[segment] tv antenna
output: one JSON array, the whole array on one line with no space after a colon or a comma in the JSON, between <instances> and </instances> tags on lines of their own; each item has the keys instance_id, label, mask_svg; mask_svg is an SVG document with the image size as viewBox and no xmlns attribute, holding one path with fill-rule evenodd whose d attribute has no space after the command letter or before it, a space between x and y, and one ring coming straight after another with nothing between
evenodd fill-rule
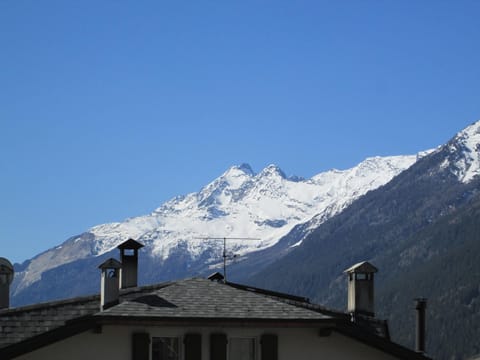
<instances>
[{"instance_id":1,"label":"tv antenna","mask_svg":"<svg viewBox=\"0 0 480 360\"><path fill-rule=\"evenodd\" d=\"M227 278L226 265L227 259L226 244L227 240L262 240L258 238L240 237L201 237L197 239L208 240L223 240L223 255L222 253L223 261L223 271L224 281L227 282Z\"/></svg>"}]
</instances>

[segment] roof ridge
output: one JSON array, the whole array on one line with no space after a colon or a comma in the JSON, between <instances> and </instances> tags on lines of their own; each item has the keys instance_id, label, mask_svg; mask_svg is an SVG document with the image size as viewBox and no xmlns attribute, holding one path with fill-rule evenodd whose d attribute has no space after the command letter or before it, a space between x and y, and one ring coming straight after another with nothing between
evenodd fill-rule
<instances>
[{"instance_id":1,"label":"roof ridge","mask_svg":"<svg viewBox=\"0 0 480 360\"><path fill-rule=\"evenodd\" d=\"M125 296L136 293L145 292L151 290L156 290L161 289L165 287L170 286L174 284L180 282L178 281L165 281L165 282L153 284L139 286L122 289L120 289L120 297Z\"/></svg>"},{"instance_id":2,"label":"roof ridge","mask_svg":"<svg viewBox=\"0 0 480 360\"><path fill-rule=\"evenodd\" d=\"M284 298L303 302L308 303L310 303L310 300L308 298L290 294L275 291L266 289L259 288L252 286L236 283L230 282L226 282L223 284L239 289L265 295L272 295L272 296Z\"/></svg>"}]
</instances>

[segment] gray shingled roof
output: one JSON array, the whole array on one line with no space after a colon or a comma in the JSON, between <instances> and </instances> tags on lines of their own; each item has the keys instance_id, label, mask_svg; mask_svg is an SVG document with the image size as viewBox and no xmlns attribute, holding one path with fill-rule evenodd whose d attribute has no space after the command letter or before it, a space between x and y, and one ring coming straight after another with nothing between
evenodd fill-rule
<instances>
[{"instance_id":1,"label":"gray shingled roof","mask_svg":"<svg viewBox=\"0 0 480 360\"><path fill-rule=\"evenodd\" d=\"M222 283L213 282L205 279L196 278L179 281L140 297L123 302L95 315L100 316L149 317L170 318L239 319L247 320L251 319L280 320L319 320L332 319L332 317L313 310L300 307L259 294L231 287Z\"/></svg>"}]
</instances>

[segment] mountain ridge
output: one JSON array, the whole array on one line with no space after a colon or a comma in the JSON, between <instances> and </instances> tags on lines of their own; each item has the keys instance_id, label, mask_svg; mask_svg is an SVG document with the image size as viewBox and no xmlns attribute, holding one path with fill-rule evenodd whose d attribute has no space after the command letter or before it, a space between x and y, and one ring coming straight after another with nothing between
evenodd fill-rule
<instances>
[{"instance_id":1,"label":"mountain ridge","mask_svg":"<svg viewBox=\"0 0 480 360\"><path fill-rule=\"evenodd\" d=\"M331 171L318 174L307 180L290 180L277 165L270 165L256 174L248 164L233 166L198 192L176 197L166 202L147 215L128 218L124 221L97 225L77 236L73 236L63 243L36 256L22 266L16 266L19 270L13 285L14 297L42 278L42 273L71 262L92 257L99 257L111 251L127 238L134 238L144 243L152 258L164 263L172 253L178 253L178 247L183 247L192 262L206 254L211 254L204 259L208 268L219 264L222 248L214 242L200 243L197 238L212 237L247 237L263 239L257 242L229 242L229 250L240 256L270 248L297 225L316 217L320 222L339 211L366 192L387 182L417 160L417 155L368 158L352 169Z\"/></svg>"}]
</instances>

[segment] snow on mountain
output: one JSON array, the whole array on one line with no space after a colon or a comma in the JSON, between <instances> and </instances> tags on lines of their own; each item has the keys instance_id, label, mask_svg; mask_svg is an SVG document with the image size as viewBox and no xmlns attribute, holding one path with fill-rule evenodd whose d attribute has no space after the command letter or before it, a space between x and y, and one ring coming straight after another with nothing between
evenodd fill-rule
<instances>
[{"instance_id":1,"label":"snow on mountain","mask_svg":"<svg viewBox=\"0 0 480 360\"><path fill-rule=\"evenodd\" d=\"M211 237L256 238L260 240L228 240L228 250L240 256L273 246L295 226L314 218L317 225L342 210L361 195L386 183L417 160L417 156L373 157L348 170L332 170L321 173L306 180L296 177L287 178L280 168L272 164L257 174L246 164L233 167L198 192L175 198L163 204L149 215L130 218L124 221L99 225L76 237L72 237L60 246L49 250L31 260L26 269L17 275L16 293L40 279L43 272L78 259L101 255L113 249L128 238L133 238L145 244L145 249L151 256L163 261L180 248L186 249L191 259L197 258L208 251L210 255L206 265L219 263L221 259L222 241L204 239Z\"/></svg>"},{"instance_id":2,"label":"snow on mountain","mask_svg":"<svg viewBox=\"0 0 480 360\"><path fill-rule=\"evenodd\" d=\"M449 169L462 183L468 183L476 176L480 174L480 121L477 121L460 132L449 142L445 145L449 154L441 165L441 169ZM443 147L437 151L445 150Z\"/></svg>"},{"instance_id":3,"label":"snow on mountain","mask_svg":"<svg viewBox=\"0 0 480 360\"><path fill-rule=\"evenodd\" d=\"M291 245L292 248L299 246L308 235L321 224L347 207L354 200L368 191L375 189L385 184L404 169L408 168L417 160L431 153L434 150L427 150L418 153L416 157L412 156L376 157L368 158L357 166L353 168L341 171L336 169L321 173L313 177L312 181L326 186L325 191L322 192L321 197L313 200L320 200L323 205L321 209L306 223L305 230L301 236L295 244Z\"/></svg>"}]
</instances>

